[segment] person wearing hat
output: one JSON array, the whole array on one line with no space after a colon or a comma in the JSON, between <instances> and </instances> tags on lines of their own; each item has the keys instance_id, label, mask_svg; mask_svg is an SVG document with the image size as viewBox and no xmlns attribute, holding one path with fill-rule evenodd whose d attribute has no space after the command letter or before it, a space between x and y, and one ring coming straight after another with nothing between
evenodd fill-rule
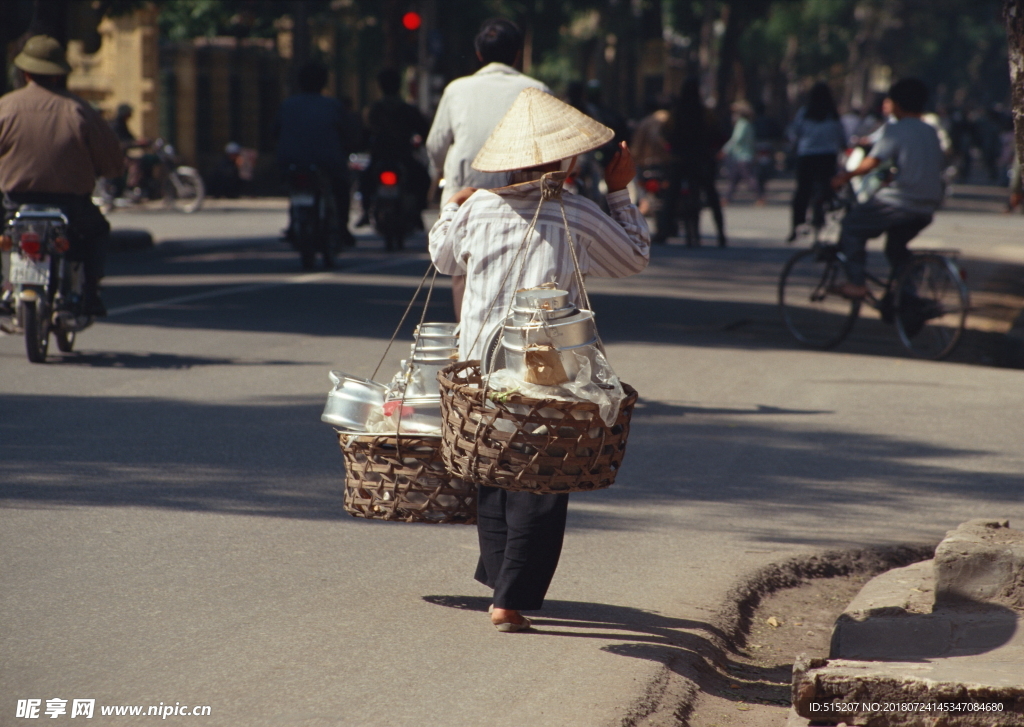
<instances>
[{"instance_id":1,"label":"person wearing hat","mask_svg":"<svg viewBox=\"0 0 1024 727\"><path fill-rule=\"evenodd\" d=\"M541 90L524 89L474 158L473 167L482 172L510 172L512 185L491 190L462 189L446 204L429 235L430 254L435 266L442 274L466 276L466 286L461 308L460 359L480 359L517 290L552 282L578 302L580 294L562 213L563 208L582 274L603 277L626 277L643 271L649 262L650 240L647 224L630 200L626 187L636 173L628 147L623 143L606 168L608 215L594 201L559 189L576 156L607 144L614 136L612 130ZM522 631L531 625L521 612L540 608L557 566L563 540L568 500L567 494L539 495L483 486L479 487L478 526L480 557L475 578L495 590L491 621L502 632ZM535 212L539 218L527 237Z\"/></svg>"},{"instance_id":2,"label":"person wearing hat","mask_svg":"<svg viewBox=\"0 0 1024 727\"><path fill-rule=\"evenodd\" d=\"M42 35L29 38L22 51L14 60L14 65L24 73L28 85L0 97L0 191L5 195L5 207L23 204L48 204L60 207L68 218L72 256L84 263L84 309L88 315L101 316L107 313L98 293L110 225L90 199L97 176L116 177L124 169L124 157L117 137L102 117L83 100L66 90L66 77L70 70L58 40Z\"/></svg>"}]
</instances>

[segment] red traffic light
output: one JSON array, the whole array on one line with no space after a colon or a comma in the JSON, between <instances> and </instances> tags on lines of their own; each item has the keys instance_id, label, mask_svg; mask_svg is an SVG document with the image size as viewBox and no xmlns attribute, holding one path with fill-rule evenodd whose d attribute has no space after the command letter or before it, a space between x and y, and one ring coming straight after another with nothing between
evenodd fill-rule
<instances>
[{"instance_id":1,"label":"red traffic light","mask_svg":"<svg viewBox=\"0 0 1024 727\"><path fill-rule=\"evenodd\" d=\"M393 186L397 184L398 180L397 174L392 171L383 171L378 178L383 186Z\"/></svg>"},{"instance_id":2,"label":"red traffic light","mask_svg":"<svg viewBox=\"0 0 1024 727\"><path fill-rule=\"evenodd\" d=\"M402 24L404 28L410 31L414 31L420 28L422 21L420 14L412 11L411 11L404 14L402 18Z\"/></svg>"}]
</instances>

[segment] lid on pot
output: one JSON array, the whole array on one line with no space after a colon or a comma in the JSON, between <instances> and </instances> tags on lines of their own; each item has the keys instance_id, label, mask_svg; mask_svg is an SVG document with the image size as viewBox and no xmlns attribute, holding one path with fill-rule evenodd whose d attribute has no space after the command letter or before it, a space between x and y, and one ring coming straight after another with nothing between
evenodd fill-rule
<instances>
[{"instance_id":1,"label":"lid on pot","mask_svg":"<svg viewBox=\"0 0 1024 727\"><path fill-rule=\"evenodd\" d=\"M554 289L549 287L540 287L516 291L514 306L523 309L558 310L572 306L567 291Z\"/></svg>"},{"instance_id":2,"label":"lid on pot","mask_svg":"<svg viewBox=\"0 0 1024 727\"><path fill-rule=\"evenodd\" d=\"M457 336L456 331L458 324L450 322L425 322L415 327L414 336L439 336L452 337Z\"/></svg>"}]
</instances>

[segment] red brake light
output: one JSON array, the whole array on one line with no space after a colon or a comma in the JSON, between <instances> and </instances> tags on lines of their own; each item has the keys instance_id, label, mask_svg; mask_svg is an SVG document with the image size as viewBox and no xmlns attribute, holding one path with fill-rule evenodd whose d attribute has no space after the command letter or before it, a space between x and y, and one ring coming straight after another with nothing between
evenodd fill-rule
<instances>
[{"instance_id":1,"label":"red brake light","mask_svg":"<svg viewBox=\"0 0 1024 727\"><path fill-rule=\"evenodd\" d=\"M395 186L398 182L398 178L396 173L391 171L385 171L380 174L379 180L382 185L389 186Z\"/></svg>"},{"instance_id":2,"label":"red brake light","mask_svg":"<svg viewBox=\"0 0 1024 727\"><path fill-rule=\"evenodd\" d=\"M407 30L414 31L420 28L422 21L420 14L412 11L403 14L402 21L403 27Z\"/></svg>"},{"instance_id":3,"label":"red brake light","mask_svg":"<svg viewBox=\"0 0 1024 727\"><path fill-rule=\"evenodd\" d=\"M22 253L32 259L38 261L41 257L41 247L39 235L34 232L25 232L20 235L19 242Z\"/></svg>"}]
</instances>

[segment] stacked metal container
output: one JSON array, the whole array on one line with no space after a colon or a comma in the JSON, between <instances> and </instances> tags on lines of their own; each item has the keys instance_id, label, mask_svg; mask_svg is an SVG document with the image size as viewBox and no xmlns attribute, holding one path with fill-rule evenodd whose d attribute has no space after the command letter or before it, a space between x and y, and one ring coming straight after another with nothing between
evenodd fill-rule
<instances>
[{"instance_id":1,"label":"stacked metal container","mask_svg":"<svg viewBox=\"0 0 1024 727\"><path fill-rule=\"evenodd\" d=\"M330 393L321 420L338 428L352 432L364 432L375 411L400 422L400 433L427 435L441 433L440 396L437 374L441 369L458 359L458 337L455 323L423 323L416 329L408 360L402 360L400 369L389 386L336 371L329 372L335 387ZM395 412L401 407L400 415Z\"/></svg>"},{"instance_id":2,"label":"stacked metal container","mask_svg":"<svg viewBox=\"0 0 1024 727\"><path fill-rule=\"evenodd\" d=\"M514 301L511 314L506 321L502 342L506 367L518 378L526 380L527 376L527 351L540 346L550 347L557 351L568 379L574 379L579 371L581 362L576 353L592 359L593 352L597 350L598 339L594 316L591 311L577 309L569 300L568 291L545 288L536 288L517 292Z\"/></svg>"}]
</instances>

